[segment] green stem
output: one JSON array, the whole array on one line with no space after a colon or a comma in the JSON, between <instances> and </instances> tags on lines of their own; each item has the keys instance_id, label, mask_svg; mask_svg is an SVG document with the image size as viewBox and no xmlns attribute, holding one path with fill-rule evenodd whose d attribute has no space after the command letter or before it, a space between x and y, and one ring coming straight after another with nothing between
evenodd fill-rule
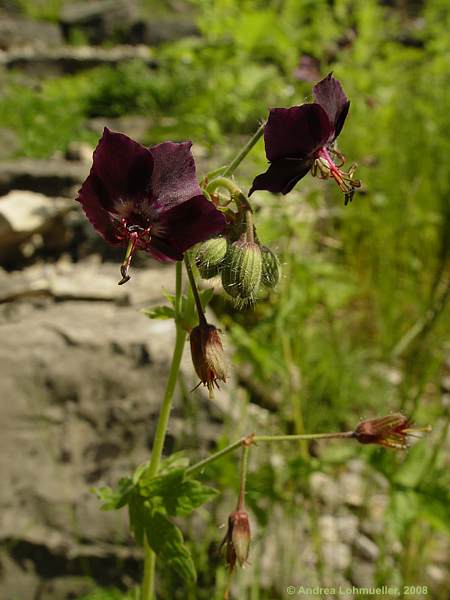
<instances>
[{"instance_id":1,"label":"green stem","mask_svg":"<svg viewBox=\"0 0 450 600\"><path fill-rule=\"evenodd\" d=\"M224 178L232 175L239 165L247 155L259 139L263 134L266 123L267 122L263 122L255 133L252 137L236 156L222 174Z\"/></svg>"},{"instance_id":2,"label":"green stem","mask_svg":"<svg viewBox=\"0 0 450 600\"><path fill-rule=\"evenodd\" d=\"M242 453L240 473L240 484L238 501L236 510L240 511L244 510L245 499L246 485L246 481L248 465L248 458L249 454L250 446L249 444L242 444Z\"/></svg>"},{"instance_id":3,"label":"green stem","mask_svg":"<svg viewBox=\"0 0 450 600\"><path fill-rule=\"evenodd\" d=\"M354 431L348 431L346 432L336 432L312 434L279 435L260 435L254 436L254 442L272 442L304 440L336 439L348 439L354 437Z\"/></svg>"},{"instance_id":4,"label":"green stem","mask_svg":"<svg viewBox=\"0 0 450 600\"><path fill-rule=\"evenodd\" d=\"M221 187L227 189L232 197L237 196L242 193L239 187L229 179L223 176L221 176L214 179L208 184L206 189L209 194L213 193L216 189Z\"/></svg>"},{"instance_id":5,"label":"green stem","mask_svg":"<svg viewBox=\"0 0 450 600\"><path fill-rule=\"evenodd\" d=\"M253 214L252 210L248 209L245 211L246 229L246 241L250 243L254 243L254 231Z\"/></svg>"},{"instance_id":6,"label":"green stem","mask_svg":"<svg viewBox=\"0 0 450 600\"><path fill-rule=\"evenodd\" d=\"M181 309L182 285L182 263L177 261L176 266L175 320L176 324L176 340L168 379L165 393L161 407L154 439L148 471L148 476L152 477L156 475L159 468L170 416L172 402L177 380L184 348L186 338L186 334L179 321ZM155 567L156 557L145 538L144 577L142 587L141 600L154 600Z\"/></svg>"},{"instance_id":7,"label":"green stem","mask_svg":"<svg viewBox=\"0 0 450 600\"><path fill-rule=\"evenodd\" d=\"M203 308L198 291L190 260L186 252L184 259L185 267L187 272L190 285L194 298L196 305L200 325L206 325L207 323Z\"/></svg>"},{"instance_id":8,"label":"green stem","mask_svg":"<svg viewBox=\"0 0 450 600\"><path fill-rule=\"evenodd\" d=\"M193 465L186 470L186 475L192 475L203 470L206 466L210 464L232 452L241 446L242 446L243 440L241 439L236 442L215 453Z\"/></svg>"},{"instance_id":9,"label":"green stem","mask_svg":"<svg viewBox=\"0 0 450 600\"><path fill-rule=\"evenodd\" d=\"M254 443L263 442L279 442L290 441L309 440L332 439L350 439L354 437L353 431L339 432L311 434L287 435L257 435L251 434L239 440L193 465L186 470L186 475L192 475L203 470L206 466L231 453L238 448L242 446L249 446Z\"/></svg>"}]
</instances>

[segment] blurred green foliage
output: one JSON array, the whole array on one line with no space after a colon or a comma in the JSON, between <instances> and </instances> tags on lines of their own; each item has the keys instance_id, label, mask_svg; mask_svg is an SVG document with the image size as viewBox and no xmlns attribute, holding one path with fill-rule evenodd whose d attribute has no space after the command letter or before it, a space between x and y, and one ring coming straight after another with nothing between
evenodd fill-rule
<instances>
[{"instance_id":1,"label":"blurred green foliage","mask_svg":"<svg viewBox=\"0 0 450 600\"><path fill-rule=\"evenodd\" d=\"M306 448L285 449L285 469L272 467L269 461L252 474L249 484L249 504L262 525L277 504L293 514L303 508L304 498L297 495L300 486L313 513L315 502L308 483L311 472L338 473L350 458L362 455L373 475L382 474L389 483L389 504L385 514L385 528L375 541L383 550L377 564L378 583L424 584L429 557L435 550L433 532L448 533L450 522L448 510L449 469L444 457L449 415L442 382L448 374L449 320L445 308L449 285L450 231L450 4L445 0L382 3L374 0L270 0L192 0L203 36L171 43L154 52L160 68L152 71L140 61L25 85L20 75L11 76L0 94L1 127L14 129L19 137L21 155L46 156L65 149L73 139L94 142L97 135L86 126L89 118L142 114L151 119L147 142L190 137L219 157L230 156L238 138L253 131L270 106L287 106L303 102L311 93L311 83L297 80L293 74L301 56L310 55L319 62L322 76L333 69L352 102L349 118L340 139L340 149L359 164L358 173L364 188L344 210L342 197L332 184L305 178L292 194L283 198L260 192L255 198L259 238L278 252L285 272L277 291L257 304L254 312L237 313L219 298L214 305L235 347L237 373L247 385L252 400L277 411L280 431L322 431L353 428L361 418L402 410L412 415L416 423L433 423L434 432L405 455L368 448L325 446ZM178 582L167 583L166 598L220 598L227 577L223 568L213 569L206 550L217 536L215 529L192 547L202 589L179 596ZM215 465L208 474L219 489L237 486L234 458ZM246 184L266 166L262 144L236 174ZM253 600L274 599L270 591L245 589ZM447 597L445 585L431 597ZM391 552L393 541L399 541L401 551ZM376 487L369 478L367 494Z\"/></svg>"}]
</instances>

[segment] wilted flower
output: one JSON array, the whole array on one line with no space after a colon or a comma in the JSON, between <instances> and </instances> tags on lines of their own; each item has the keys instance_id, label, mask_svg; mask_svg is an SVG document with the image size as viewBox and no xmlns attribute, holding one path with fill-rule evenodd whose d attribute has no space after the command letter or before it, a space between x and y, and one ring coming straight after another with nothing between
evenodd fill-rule
<instances>
[{"instance_id":1,"label":"wilted flower","mask_svg":"<svg viewBox=\"0 0 450 600\"><path fill-rule=\"evenodd\" d=\"M230 569L234 569L237 561L242 568L247 561L250 549L251 535L248 513L242 510L238 510L229 514L228 523L228 528L225 536L221 544L221 547L225 545L226 559Z\"/></svg>"},{"instance_id":2,"label":"wilted flower","mask_svg":"<svg viewBox=\"0 0 450 600\"><path fill-rule=\"evenodd\" d=\"M408 446L408 437L414 437L414 434L426 431L430 431L430 427L418 428L414 428L411 420L407 417L399 413L363 421L359 424L353 433L353 437L359 442L363 444L375 444L387 447L399 449L406 449Z\"/></svg>"},{"instance_id":3,"label":"wilted flower","mask_svg":"<svg viewBox=\"0 0 450 600\"><path fill-rule=\"evenodd\" d=\"M185 251L195 244L221 232L225 226L225 220L222 214L204 197L196 179L194 159L190 150L191 142L174 143L167 141L147 149L124 134L112 132L106 127L94 153L91 172L80 189L77 199L82 205L87 217L98 232L109 244L128 246L125 259L121 269L122 277L121 284L129 280L128 271L132 257L137 249L144 250L159 261L181 260Z\"/></svg>"},{"instance_id":4,"label":"wilted flower","mask_svg":"<svg viewBox=\"0 0 450 600\"><path fill-rule=\"evenodd\" d=\"M223 348L220 336L219 331L215 326L204 322L193 328L190 334L190 340L191 354L193 365L201 383L208 388L211 398L214 386L219 387L218 381L222 381L226 384L226 371Z\"/></svg>"},{"instance_id":5,"label":"wilted flower","mask_svg":"<svg viewBox=\"0 0 450 600\"><path fill-rule=\"evenodd\" d=\"M343 164L343 157L333 147L333 143L340 133L348 113L350 103L344 92L340 83L330 74L313 88L314 103L308 103L290 108L275 108L271 110L264 132L266 155L270 165L266 172L257 176L254 180L249 195L256 190L266 190L276 193L286 194L311 170L313 175L318 175L323 178L334 178L345 195L346 203L352 198L355 188L360 186L360 182L353 179L354 166L347 173L338 168ZM336 166L333 155L340 159L341 164Z\"/></svg>"}]
</instances>

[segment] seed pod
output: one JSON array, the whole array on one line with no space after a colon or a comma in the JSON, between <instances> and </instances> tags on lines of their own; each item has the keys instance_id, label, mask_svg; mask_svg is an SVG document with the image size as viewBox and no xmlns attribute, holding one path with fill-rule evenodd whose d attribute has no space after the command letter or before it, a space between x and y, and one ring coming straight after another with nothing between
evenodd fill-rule
<instances>
[{"instance_id":1,"label":"seed pod","mask_svg":"<svg viewBox=\"0 0 450 600\"><path fill-rule=\"evenodd\" d=\"M236 305L241 306L251 304L255 301L261 284L262 264L262 258L260 246L255 243L242 240L238 240L230 246L222 268L222 284L226 292L235 299Z\"/></svg>"},{"instance_id":2,"label":"seed pod","mask_svg":"<svg viewBox=\"0 0 450 600\"><path fill-rule=\"evenodd\" d=\"M274 288L278 283L280 279L281 273L281 267L278 259L276 255L266 246L262 246L261 250L262 254L262 281L265 286L269 288Z\"/></svg>"},{"instance_id":3,"label":"seed pod","mask_svg":"<svg viewBox=\"0 0 450 600\"><path fill-rule=\"evenodd\" d=\"M198 245L195 257L195 261L202 278L209 279L219 274L224 259L226 255L228 246L227 241L224 237L216 237L205 241Z\"/></svg>"},{"instance_id":4,"label":"seed pod","mask_svg":"<svg viewBox=\"0 0 450 600\"><path fill-rule=\"evenodd\" d=\"M190 336L191 355L194 367L201 383L208 388L210 397L212 397L214 386L219 388L218 381L226 382L226 370L223 347L218 329L212 324L204 323L197 326L191 331Z\"/></svg>"},{"instance_id":5,"label":"seed pod","mask_svg":"<svg viewBox=\"0 0 450 600\"><path fill-rule=\"evenodd\" d=\"M248 513L243 510L237 510L229 515L227 531L220 547L225 546L225 554L226 560L231 570L233 570L237 562L242 567L246 564L250 550L251 534Z\"/></svg>"}]
</instances>

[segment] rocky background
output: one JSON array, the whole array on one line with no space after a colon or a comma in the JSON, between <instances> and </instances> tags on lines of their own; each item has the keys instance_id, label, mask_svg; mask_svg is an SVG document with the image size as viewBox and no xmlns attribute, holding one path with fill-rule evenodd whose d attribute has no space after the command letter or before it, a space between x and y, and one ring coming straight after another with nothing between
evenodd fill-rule
<instances>
[{"instance_id":1,"label":"rocky background","mask_svg":"<svg viewBox=\"0 0 450 600\"><path fill-rule=\"evenodd\" d=\"M107 248L91 229L73 198L90 167L92 147L75 143L65 155L49 159L11 158L16 143L13 131L0 127L0 416L3 427L0 443L0 596L6 600L59 600L82 597L97 586L112 585L127 588L139 579L139 552L127 532L126 516L101 512L91 487L112 484L147 458L171 355L172 323L146 320L139 309L163 302L163 291L173 289L173 269L140 259L130 285L117 287L121 254ZM334 586L374 586L376 561L404 551L389 532L383 532L383 515L388 499L387 483L381 476L369 482L365 462L353 458L344 468L329 473L314 472L308 494L294 491L295 505L270 507L266 527L255 527L252 566L241 575L244 584L257 576L260 586L281 598L287 585L315 585L324 580ZM168 18L142 18L133 2L122 0L97 0L90 2L68 2L57 24L22 18L5 1L0 4L0 74L16 68L26 77L36 78L76 72L103 64L113 65L137 57L156 70L158 66L151 49L163 42L198 33L194 22L183 11ZM202 391L188 393L196 382L186 356L167 443L169 449L189 448L199 456L212 448L224 431L234 437L275 423L273 408L250 403L240 381L231 383L211 402ZM446 591L448 545L437 535L423 585L431 585L437 598ZM232 494L227 492L210 511L218 529L208 533L198 521L185 526L188 535L202 530L205 540L220 540ZM139 139L149 126L145 117L129 117L107 124ZM259 464L283 465L283 454L260 452ZM87 44L75 46L69 43L81 31ZM106 121L92 119L91 130L100 132ZM317 553L317 534L321 540L321 551ZM375 541L382 535L384 546ZM113 38L115 45L103 45Z\"/></svg>"}]
</instances>

